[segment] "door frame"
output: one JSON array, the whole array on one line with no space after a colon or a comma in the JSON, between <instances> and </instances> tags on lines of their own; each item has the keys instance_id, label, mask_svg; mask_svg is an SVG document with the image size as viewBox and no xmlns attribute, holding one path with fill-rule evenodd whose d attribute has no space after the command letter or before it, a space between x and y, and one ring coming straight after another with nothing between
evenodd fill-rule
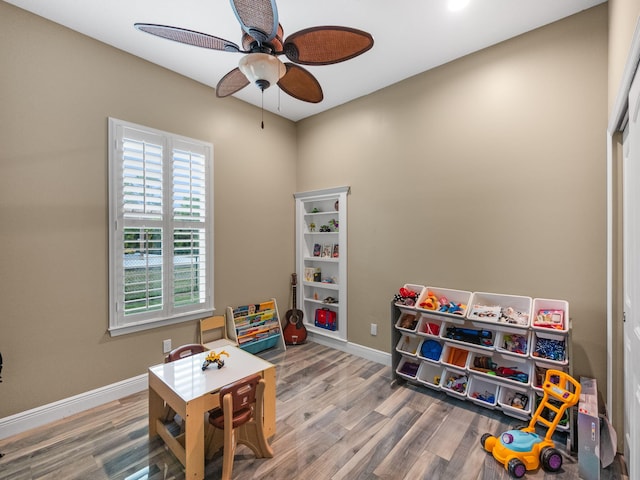
<instances>
[{"instance_id":1,"label":"door frame","mask_svg":"<svg viewBox=\"0 0 640 480\"><path fill-rule=\"evenodd\" d=\"M607 391L606 410L617 432L624 432L624 408L623 404L624 394L623 347L622 341L623 325L623 292L622 211L621 183L622 177L622 132L627 122L628 106L628 94L633 80L640 63L640 18L636 24L625 66L614 104L611 110L607 127ZM618 451L624 451L624 435L618 435Z\"/></svg>"}]
</instances>

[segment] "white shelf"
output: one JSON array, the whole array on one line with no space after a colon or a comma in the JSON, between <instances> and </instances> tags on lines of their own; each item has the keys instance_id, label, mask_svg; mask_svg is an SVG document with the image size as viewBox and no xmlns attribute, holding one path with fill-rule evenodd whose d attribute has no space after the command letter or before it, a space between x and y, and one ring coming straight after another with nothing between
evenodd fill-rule
<instances>
[{"instance_id":1,"label":"white shelf","mask_svg":"<svg viewBox=\"0 0 640 480\"><path fill-rule=\"evenodd\" d=\"M326 303L322 300L318 299L306 298L303 300L306 302L314 303L326 307L333 307L338 308L339 306L339 302L333 303Z\"/></svg>"},{"instance_id":2,"label":"white shelf","mask_svg":"<svg viewBox=\"0 0 640 480\"><path fill-rule=\"evenodd\" d=\"M306 282L307 281L303 282L304 287L305 286L310 286L318 288L322 288L332 290L339 290L340 288L339 284L335 283L319 282Z\"/></svg>"},{"instance_id":3,"label":"white shelf","mask_svg":"<svg viewBox=\"0 0 640 480\"><path fill-rule=\"evenodd\" d=\"M310 217L331 215L335 216L335 215L340 212L334 210L334 211L314 212L305 213L304 216L306 217Z\"/></svg>"},{"instance_id":4,"label":"white shelf","mask_svg":"<svg viewBox=\"0 0 640 480\"><path fill-rule=\"evenodd\" d=\"M314 256L310 257L306 256L308 257L304 257L305 262L306 261L321 262L336 263L340 263L340 259L339 258L327 257L318 257Z\"/></svg>"},{"instance_id":5,"label":"white shelf","mask_svg":"<svg viewBox=\"0 0 640 480\"><path fill-rule=\"evenodd\" d=\"M296 271L302 287L302 295L298 296L299 307L303 312L304 324L308 331L335 339L346 341L347 337L347 197L350 187L338 187L329 189L298 193L294 194L296 206ZM336 314L336 330L331 330L315 325L315 311L322 308L328 308ZM313 256L314 251L329 252L326 256ZM323 280L331 280L335 283L310 281L313 277ZM335 299L336 303L324 303L323 300L328 297ZM326 224L332 231L321 232L320 228ZM311 232L311 223L315 224ZM313 212L314 208L320 211Z\"/></svg>"}]
</instances>

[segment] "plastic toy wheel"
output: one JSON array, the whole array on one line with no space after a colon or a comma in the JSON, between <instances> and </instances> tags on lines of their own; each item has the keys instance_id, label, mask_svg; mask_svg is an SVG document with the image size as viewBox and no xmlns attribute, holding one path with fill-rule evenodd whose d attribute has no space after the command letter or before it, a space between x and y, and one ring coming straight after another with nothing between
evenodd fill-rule
<instances>
[{"instance_id":1,"label":"plastic toy wheel","mask_svg":"<svg viewBox=\"0 0 640 480\"><path fill-rule=\"evenodd\" d=\"M492 453L494 448L496 444L496 437L488 433L486 433L482 435L481 440L481 444L483 448L486 452Z\"/></svg>"},{"instance_id":2,"label":"plastic toy wheel","mask_svg":"<svg viewBox=\"0 0 640 480\"><path fill-rule=\"evenodd\" d=\"M525 475L526 471L526 467L524 463L516 458L510 459L507 465L509 474L516 478L521 478Z\"/></svg>"},{"instance_id":3,"label":"plastic toy wheel","mask_svg":"<svg viewBox=\"0 0 640 480\"><path fill-rule=\"evenodd\" d=\"M561 468L563 461L563 457L557 449L551 447L547 447L542 450L540 457L542 466L545 471L552 472L557 472Z\"/></svg>"}]
</instances>

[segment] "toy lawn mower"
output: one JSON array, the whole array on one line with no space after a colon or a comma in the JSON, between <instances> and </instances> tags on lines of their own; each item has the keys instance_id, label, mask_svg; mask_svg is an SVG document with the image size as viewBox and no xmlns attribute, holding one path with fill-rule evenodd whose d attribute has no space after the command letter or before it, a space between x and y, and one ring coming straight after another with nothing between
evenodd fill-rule
<instances>
[{"instance_id":1,"label":"toy lawn mower","mask_svg":"<svg viewBox=\"0 0 640 480\"><path fill-rule=\"evenodd\" d=\"M482 447L504 465L510 475L516 478L522 478L528 470L535 470L541 465L546 472L557 472L562 466L563 458L551 438L557 426L567 409L578 402L581 389L580 383L564 372L557 370L549 369L546 373L545 380L542 387L544 393L543 397L527 427L517 430L509 430L496 437L486 433L481 438ZM542 437L535 433L535 427L538 421L547 427L546 435ZM545 408L554 413L547 419L542 415ZM573 385L573 393L566 389Z\"/></svg>"}]
</instances>

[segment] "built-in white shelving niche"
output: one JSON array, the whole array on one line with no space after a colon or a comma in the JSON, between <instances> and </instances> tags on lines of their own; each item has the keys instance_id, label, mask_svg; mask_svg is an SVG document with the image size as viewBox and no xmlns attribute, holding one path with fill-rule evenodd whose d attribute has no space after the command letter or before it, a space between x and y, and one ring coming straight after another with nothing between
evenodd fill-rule
<instances>
[{"instance_id":1,"label":"built-in white shelving niche","mask_svg":"<svg viewBox=\"0 0 640 480\"><path fill-rule=\"evenodd\" d=\"M328 189L304 192L294 194L296 205L296 270L301 289L297 299L299 308L303 311L304 324L309 332L343 341L347 341L347 198L350 188L345 186ZM317 325L315 320L317 309L329 309L329 313L322 318L335 316L335 323L326 324L326 328Z\"/></svg>"}]
</instances>

